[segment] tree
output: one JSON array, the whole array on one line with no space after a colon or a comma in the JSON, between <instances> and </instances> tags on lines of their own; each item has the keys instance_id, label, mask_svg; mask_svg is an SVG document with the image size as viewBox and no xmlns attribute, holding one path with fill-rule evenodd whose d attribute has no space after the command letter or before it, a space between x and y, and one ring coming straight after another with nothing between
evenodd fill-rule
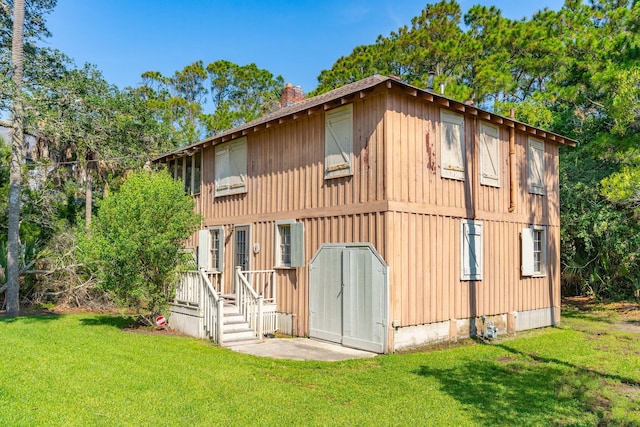
<instances>
[{"instance_id":1,"label":"tree","mask_svg":"<svg viewBox=\"0 0 640 427\"><path fill-rule=\"evenodd\" d=\"M194 213L194 201L184 193L182 182L173 180L166 171L154 172L142 171L131 174L123 184L119 191L109 195L103 200L90 230L81 237L79 244L81 253L80 258L85 260L99 281L99 286L110 294L116 303L122 307L137 308L147 322L164 309L172 294L174 283L172 279L184 240L199 227L200 217Z\"/></svg>"},{"instance_id":2,"label":"tree","mask_svg":"<svg viewBox=\"0 0 640 427\"><path fill-rule=\"evenodd\" d=\"M24 135L23 130L23 103L22 96L23 59L24 5L24 0L15 0L13 11L12 58L12 80L13 84L12 121L12 153L10 167L10 180L8 226L7 267L7 315L12 316L19 315L19 268L18 259L20 247L19 231L20 225L20 198L22 179L21 167L22 163Z\"/></svg>"},{"instance_id":3,"label":"tree","mask_svg":"<svg viewBox=\"0 0 640 427\"><path fill-rule=\"evenodd\" d=\"M210 136L252 120L278 107L284 80L279 76L275 77L269 72L259 68L254 64L240 66L228 61L220 60L205 66L202 61L197 61L168 77L154 71L143 73L143 86L138 89L138 93L145 99L156 114L158 120L171 126L174 130L171 140L176 146L187 145L206 136ZM211 103L210 113L206 111L207 98Z\"/></svg>"}]
</instances>

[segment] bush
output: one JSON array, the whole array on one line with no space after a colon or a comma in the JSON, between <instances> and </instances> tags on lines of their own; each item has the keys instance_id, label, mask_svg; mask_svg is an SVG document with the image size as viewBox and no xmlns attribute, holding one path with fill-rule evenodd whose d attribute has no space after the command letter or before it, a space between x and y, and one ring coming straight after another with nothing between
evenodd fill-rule
<instances>
[{"instance_id":1,"label":"bush","mask_svg":"<svg viewBox=\"0 0 640 427\"><path fill-rule=\"evenodd\" d=\"M182 182L173 180L165 171L155 172L142 171L129 175L119 191L108 196L98 205L98 212L91 228L81 235L79 241L80 256L98 280L98 286L105 290L120 307L134 308L142 314L146 312L150 317L141 316L148 322L165 309L174 291L174 274L184 240L198 228L200 217L194 213L194 203L191 197L184 194Z\"/></svg>"}]
</instances>

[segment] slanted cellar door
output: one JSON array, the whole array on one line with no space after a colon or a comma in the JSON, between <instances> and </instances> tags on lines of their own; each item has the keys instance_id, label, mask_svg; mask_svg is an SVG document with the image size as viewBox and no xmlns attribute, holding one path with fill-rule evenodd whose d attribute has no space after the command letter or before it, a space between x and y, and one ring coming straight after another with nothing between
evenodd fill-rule
<instances>
[{"instance_id":1,"label":"slanted cellar door","mask_svg":"<svg viewBox=\"0 0 640 427\"><path fill-rule=\"evenodd\" d=\"M380 353L387 352L388 286L388 266L371 245L366 243L356 244L326 244L321 246L312 260L310 266L309 297L309 333L311 337L341 344L348 347Z\"/></svg>"}]
</instances>

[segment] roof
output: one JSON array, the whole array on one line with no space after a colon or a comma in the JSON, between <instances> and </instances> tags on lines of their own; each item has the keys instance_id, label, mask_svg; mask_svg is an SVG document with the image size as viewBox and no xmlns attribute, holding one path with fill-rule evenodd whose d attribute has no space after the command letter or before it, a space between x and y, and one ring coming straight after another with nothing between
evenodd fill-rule
<instances>
[{"instance_id":1,"label":"roof","mask_svg":"<svg viewBox=\"0 0 640 427\"><path fill-rule=\"evenodd\" d=\"M280 109L247 123L187 146L162 155L154 160L158 161L168 157L179 156L183 154L250 134L262 128L270 127L275 124L279 124L290 119L297 119L313 112L320 108L327 109L349 102L348 98L358 94L364 94L383 84L388 88L398 87L408 95L422 98L426 100L459 112L480 117L482 119L517 129L531 134L546 140L566 145L575 146L576 141L552 132L537 128L518 121L513 118L505 117L483 110L475 106L466 104L408 84L395 77L384 76L376 74L358 81Z\"/></svg>"}]
</instances>

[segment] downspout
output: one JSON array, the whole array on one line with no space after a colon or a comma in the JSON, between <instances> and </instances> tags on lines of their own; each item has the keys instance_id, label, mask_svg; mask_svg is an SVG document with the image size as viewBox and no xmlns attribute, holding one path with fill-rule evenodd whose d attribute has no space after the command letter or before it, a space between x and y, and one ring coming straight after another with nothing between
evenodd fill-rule
<instances>
[{"instance_id":1,"label":"downspout","mask_svg":"<svg viewBox=\"0 0 640 427\"><path fill-rule=\"evenodd\" d=\"M516 200L515 202L516 194L515 188L516 174L516 170L515 157L516 153L515 146L515 126L513 127L509 127L509 172L510 194L510 203L508 211L510 212L514 212L516 208ZM515 115L513 107L510 111L510 117L513 119Z\"/></svg>"}]
</instances>

